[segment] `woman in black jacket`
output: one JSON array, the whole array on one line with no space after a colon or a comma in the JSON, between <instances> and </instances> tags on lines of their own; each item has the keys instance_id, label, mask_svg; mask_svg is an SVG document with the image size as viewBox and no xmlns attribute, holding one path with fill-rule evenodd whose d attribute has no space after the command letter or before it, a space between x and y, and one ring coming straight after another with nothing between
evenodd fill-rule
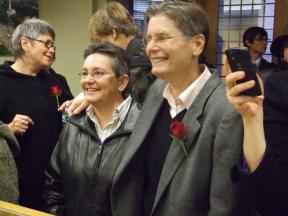
<instances>
[{"instance_id":1,"label":"woman in black jacket","mask_svg":"<svg viewBox=\"0 0 288 216\"><path fill-rule=\"evenodd\" d=\"M12 36L12 47L16 62L6 63L0 66L0 120L7 124L13 134L14 133L20 144L21 152L16 162L19 176L20 204L31 208L40 209L44 206L42 197L44 182L44 171L47 167L52 151L57 141L62 125L62 120L61 113L57 110L58 104L72 98L72 95L64 77L54 72L50 68L55 58L55 33L53 29L47 22L35 18L27 20L16 28Z\"/></svg>"},{"instance_id":2,"label":"woman in black jacket","mask_svg":"<svg viewBox=\"0 0 288 216\"><path fill-rule=\"evenodd\" d=\"M85 99L89 104L88 108L81 113L70 118L63 129L56 148L52 156L51 165L47 173L46 190L45 194L47 211L57 215L77 216L81 215L90 216L111 216L113 207L111 205L113 198L111 194L111 190L113 183L113 175L122 157L123 152L127 150L128 139L132 131L139 112L137 106L127 94L126 89L129 81L127 64L125 60L123 50L111 44L106 43L104 44L96 44L89 46L84 55L85 60L80 74L81 78L80 82L83 89ZM131 203L131 207L137 204Z\"/></svg>"}]
</instances>

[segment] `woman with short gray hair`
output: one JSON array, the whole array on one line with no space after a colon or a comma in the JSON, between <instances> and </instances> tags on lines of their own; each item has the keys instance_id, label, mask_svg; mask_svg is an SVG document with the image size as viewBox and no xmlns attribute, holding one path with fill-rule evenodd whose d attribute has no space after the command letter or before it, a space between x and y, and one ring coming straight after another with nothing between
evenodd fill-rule
<instances>
[{"instance_id":1,"label":"woman with short gray hair","mask_svg":"<svg viewBox=\"0 0 288 216\"><path fill-rule=\"evenodd\" d=\"M41 197L43 185L44 171L46 167L62 126L61 115L57 110L58 104L73 97L64 77L56 73L50 68L55 58L55 33L51 25L41 19L32 18L25 21L16 28L12 36L12 50L15 58L15 62L5 63L0 66L0 120L7 124L11 132L15 134L19 142L21 149L19 160L16 161L19 173L20 204L29 207L37 209L41 209L42 205Z\"/></svg>"}]
</instances>

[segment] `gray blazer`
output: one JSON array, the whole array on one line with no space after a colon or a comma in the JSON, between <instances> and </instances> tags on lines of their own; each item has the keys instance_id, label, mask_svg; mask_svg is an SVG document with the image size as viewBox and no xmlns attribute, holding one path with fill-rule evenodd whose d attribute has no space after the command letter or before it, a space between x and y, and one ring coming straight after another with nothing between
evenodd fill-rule
<instances>
[{"instance_id":1,"label":"gray blazer","mask_svg":"<svg viewBox=\"0 0 288 216\"><path fill-rule=\"evenodd\" d=\"M16 138L11 132L7 125L0 122L0 200L17 203L19 194L18 187L18 179L17 170L14 158L14 156L18 154L20 149L19 150L19 145L17 140L16 139Z\"/></svg>"},{"instance_id":2,"label":"gray blazer","mask_svg":"<svg viewBox=\"0 0 288 216\"><path fill-rule=\"evenodd\" d=\"M150 216L173 216L177 215L182 216L218 216L234 215L233 212L235 205L235 189L230 177L232 167L237 163L240 158L243 135L242 122L240 117L234 110L227 100L223 83L216 75L212 75L183 118L183 122L188 130L188 137L185 143L188 153L187 157L179 144L172 142L165 161L163 167L152 211ZM133 195L131 192L135 191L136 186L141 187L143 184L140 171L135 171L135 167L137 163L137 153L141 147L163 101L162 93L166 83L162 81L156 81L150 90L134 131L130 138L130 148L126 152L116 172L112 193L115 195L112 201L112 207L117 214L115 215L127 216L121 208L137 208L128 204L136 201L142 202L141 198L141 194L146 192L139 190ZM134 215L140 216L142 213L141 205L137 205L141 209L134 209Z\"/></svg>"}]
</instances>

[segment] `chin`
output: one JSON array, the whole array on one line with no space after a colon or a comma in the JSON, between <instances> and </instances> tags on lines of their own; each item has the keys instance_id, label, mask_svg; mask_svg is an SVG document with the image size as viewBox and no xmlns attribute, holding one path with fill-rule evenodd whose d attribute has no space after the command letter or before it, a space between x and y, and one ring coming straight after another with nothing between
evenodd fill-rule
<instances>
[{"instance_id":1,"label":"chin","mask_svg":"<svg viewBox=\"0 0 288 216\"><path fill-rule=\"evenodd\" d=\"M166 70L156 69L152 70L154 69L152 69L151 73L157 77L161 79L165 80L165 79L167 72Z\"/></svg>"}]
</instances>

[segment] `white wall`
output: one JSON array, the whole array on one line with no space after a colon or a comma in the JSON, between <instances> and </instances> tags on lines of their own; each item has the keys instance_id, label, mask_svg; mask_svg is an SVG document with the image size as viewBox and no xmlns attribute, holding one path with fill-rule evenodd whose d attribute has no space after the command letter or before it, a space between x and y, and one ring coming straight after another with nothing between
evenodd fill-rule
<instances>
[{"instance_id":1,"label":"white wall","mask_svg":"<svg viewBox=\"0 0 288 216\"><path fill-rule=\"evenodd\" d=\"M80 89L78 74L81 68L83 61L83 52L89 43L88 36L87 26L89 18L93 10L92 9L93 4L92 0L39 0L39 10L40 18L49 22L54 28L56 32L56 61L53 66L55 70L65 76L74 95L79 93Z\"/></svg>"}]
</instances>

